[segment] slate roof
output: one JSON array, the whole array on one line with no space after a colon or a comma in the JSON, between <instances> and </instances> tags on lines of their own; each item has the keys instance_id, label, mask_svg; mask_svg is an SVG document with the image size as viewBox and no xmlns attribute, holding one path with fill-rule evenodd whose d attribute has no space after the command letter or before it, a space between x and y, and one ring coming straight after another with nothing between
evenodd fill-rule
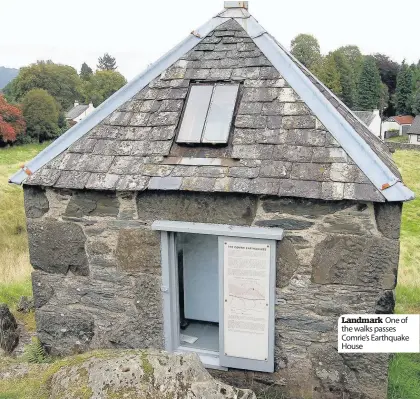
<instances>
[{"instance_id":1,"label":"slate roof","mask_svg":"<svg viewBox=\"0 0 420 399\"><path fill-rule=\"evenodd\" d=\"M77 125L59 139L27 165L26 184L79 189L118 190L177 190L250 193L315 198L330 200L350 199L382 202L386 200L402 201L413 198L413 193L399 182L400 176L387 147L378 139L327 89L280 45L243 9L231 9L214 18L187 39ZM241 81L239 100L229 141L227 147L184 146L176 144L175 139L190 83L198 81ZM12 182L23 182L22 172L12 177Z\"/></svg>"},{"instance_id":2,"label":"slate roof","mask_svg":"<svg viewBox=\"0 0 420 399\"><path fill-rule=\"evenodd\" d=\"M373 120L375 116L374 112L372 111L353 111L353 112L365 125L369 126Z\"/></svg>"},{"instance_id":3,"label":"slate roof","mask_svg":"<svg viewBox=\"0 0 420 399\"><path fill-rule=\"evenodd\" d=\"M75 106L68 111L66 113L66 118L71 119L77 118L79 116L89 108L89 105L82 104L78 104L80 105Z\"/></svg>"},{"instance_id":4,"label":"slate roof","mask_svg":"<svg viewBox=\"0 0 420 399\"><path fill-rule=\"evenodd\" d=\"M414 120L407 133L408 134L420 134L420 115L417 115Z\"/></svg>"}]
</instances>

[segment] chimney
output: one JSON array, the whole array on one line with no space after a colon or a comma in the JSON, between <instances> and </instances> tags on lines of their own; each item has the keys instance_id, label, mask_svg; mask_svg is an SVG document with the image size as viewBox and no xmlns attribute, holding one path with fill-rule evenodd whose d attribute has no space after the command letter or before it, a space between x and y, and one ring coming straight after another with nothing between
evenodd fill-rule
<instances>
[{"instance_id":1,"label":"chimney","mask_svg":"<svg viewBox=\"0 0 420 399\"><path fill-rule=\"evenodd\" d=\"M80 103L76 100L74 103L74 107L78 106L79 104Z\"/></svg>"},{"instance_id":2,"label":"chimney","mask_svg":"<svg viewBox=\"0 0 420 399\"><path fill-rule=\"evenodd\" d=\"M248 9L248 1L225 1L224 3L224 7L225 9L236 8L241 8Z\"/></svg>"}]
</instances>

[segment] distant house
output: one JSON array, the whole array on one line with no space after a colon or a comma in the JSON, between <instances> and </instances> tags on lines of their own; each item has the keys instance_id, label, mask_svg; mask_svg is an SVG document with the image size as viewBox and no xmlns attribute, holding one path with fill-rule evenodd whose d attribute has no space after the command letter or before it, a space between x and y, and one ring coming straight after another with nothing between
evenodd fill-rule
<instances>
[{"instance_id":1,"label":"distant house","mask_svg":"<svg viewBox=\"0 0 420 399\"><path fill-rule=\"evenodd\" d=\"M402 115L398 116L394 116L389 118L383 122L382 129L385 138L394 136L399 135L399 136L406 135L412 123L413 123L414 117L410 115ZM392 134L392 132L398 133L399 134ZM391 132L389 135L387 132Z\"/></svg>"},{"instance_id":2,"label":"distant house","mask_svg":"<svg viewBox=\"0 0 420 399\"><path fill-rule=\"evenodd\" d=\"M354 111L354 113L371 131L375 136L380 137L381 135L381 122L382 124L381 117L379 111L380 110L373 110L369 111Z\"/></svg>"},{"instance_id":3,"label":"distant house","mask_svg":"<svg viewBox=\"0 0 420 399\"><path fill-rule=\"evenodd\" d=\"M420 145L420 115L417 115L414 120L408 131L409 143L414 144Z\"/></svg>"},{"instance_id":4,"label":"distant house","mask_svg":"<svg viewBox=\"0 0 420 399\"><path fill-rule=\"evenodd\" d=\"M92 103L87 104L89 105L83 104L79 104L79 102L75 101L73 106L66 114L66 120L70 122L72 124L79 122L92 112L95 108Z\"/></svg>"}]
</instances>

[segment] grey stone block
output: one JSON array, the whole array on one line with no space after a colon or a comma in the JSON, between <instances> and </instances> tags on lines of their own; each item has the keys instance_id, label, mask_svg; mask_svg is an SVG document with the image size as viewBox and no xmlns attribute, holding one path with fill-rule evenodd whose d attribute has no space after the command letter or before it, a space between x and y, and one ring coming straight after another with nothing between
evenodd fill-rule
<instances>
[{"instance_id":1,"label":"grey stone block","mask_svg":"<svg viewBox=\"0 0 420 399\"><path fill-rule=\"evenodd\" d=\"M249 102L263 102L272 101L278 97L281 89L275 88L246 88L245 87L242 101Z\"/></svg>"},{"instance_id":2,"label":"grey stone block","mask_svg":"<svg viewBox=\"0 0 420 399\"><path fill-rule=\"evenodd\" d=\"M322 284L336 284L378 287L384 289L393 289L396 284L396 279L399 257L399 243L395 240L391 240L380 237L363 237L352 235L329 235L320 243L316 245L312 265L313 270L312 278L315 283Z\"/></svg>"},{"instance_id":3,"label":"grey stone block","mask_svg":"<svg viewBox=\"0 0 420 399\"><path fill-rule=\"evenodd\" d=\"M314 129L315 127L315 117L308 115L297 115L295 116L284 116L283 119L283 127L286 129Z\"/></svg>"},{"instance_id":4,"label":"grey stone block","mask_svg":"<svg viewBox=\"0 0 420 399\"><path fill-rule=\"evenodd\" d=\"M250 196L235 194L211 194L187 192L152 192L147 191L140 193L137 197L137 207L139 220L145 220L150 221L159 220L174 220L205 223L215 223L241 225L250 225L255 217L256 207L256 198Z\"/></svg>"},{"instance_id":5,"label":"grey stone block","mask_svg":"<svg viewBox=\"0 0 420 399\"><path fill-rule=\"evenodd\" d=\"M25 185L33 185L52 186L56 183L60 176L62 172L59 170L49 169L44 166L26 179L25 181Z\"/></svg>"},{"instance_id":6,"label":"grey stone block","mask_svg":"<svg viewBox=\"0 0 420 399\"><path fill-rule=\"evenodd\" d=\"M273 145L256 144L254 145L233 145L232 158L258 159L262 160L267 159L271 159L273 152Z\"/></svg>"},{"instance_id":7,"label":"grey stone block","mask_svg":"<svg viewBox=\"0 0 420 399\"><path fill-rule=\"evenodd\" d=\"M263 104L265 103L251 102L252 103L245 102L241 102L239 107L238 114L253 115L260 115L262 110Z\"/></svg>"},{"instance_id":8,"label":"grey stone block","mask_svg":"<svg viewBox=\"0 0 420 399\"><path fill-rule=\"evenodd\" d=\"M261 68L260 78L265 79L277 79L281 77L279 72L273 67L265 67Z\"/></svg>"},{"instance_id":9,"label":"grey stone block","mask_svg":"<svg viewBox=\"0 0 420 399\"><path fill-rule=\"evenodd\" d=\"M115 193L90 191L83 191L74 193L69 202L65 211L65 216L76 217L93 216L100 217L117 216L119 211L119 202Z\"/></svg>"},{"instance_id":10,"label":"grey stone block","mask_svg":"<svg viewBox=\"0 0 420 399\"><path fill-rule=\"evenodd\" d=\"M290 172L292 168L292 164L290 162L276 161L262 161L260 172L260 177L268 177L287 178L290 176Z\"/></svg>"},{"instance_id":11,"label":"grey stone block","mask_svg":"<svg viewBox=\"0 0 420 399\"><path fill-rule=\"evenodd\" d=\"M60 188L67 188L80 189L84 188L91 174L92 173L86 172L64 171L61 171L59 177L54 186Z\"/></svg>"},{"instance_id":12,"label":"grey stone block","mask_svg":"<svg viewBox=\"0 0 420 399\"><path fill-rule=\"evenodd\" d=\"M259 170L261 170L257 167L255 168L249 167L233 167L229 168L229 176L233 177L242 178L256 178L259 174Z\"/></svg>"},{"instance_id":13,"label":"grey stone block","mask_svg":"<svg viewBox=\"0 0 420 399\"><path fill-rule=\"evenodd\" d=\"M176 190L180 189L182 182L182 178L180 177L166 176L168 177L152 177L149 182L148 187L149 190Z\"/></svg>"},{"instance_id":14,"label":"grey stone block","mask_svg":"<svg viewBox=\"0 0 420 399\"><path fill-rule=\"evenodd\" d=\"M90 177L84 187L88 189L101 190L112 190L116 188L117 183L120 178L120 175L113 174L107 173L91 173Z\"/></svg>"},{"instance_id":15,"label":"grey stone block","mask_svg":"<svg viewBox=\"0 0 420 399\"><path fill-rule=\"evenodd\" d=\"M69 151L71 152L80 153L88 153L92 152L94 147L96 143L96 139L89 138L89 136L84 136L69 147Z\"/></svg>"},{"instance_id":16,"label":"grey stone block","mask_svg":"<svg viewBox=\"0 0 420 399\"><path fill-rule=\"evenodd\" d=\"M24 186L24 201L25 213L27 218L39 218L48 212L49 208L49 202L44 189L37 187L30 187Z\"/></svg>"},{"instance_id":17,"label":"grey stone block","mask_svg":"<svg viewBox=\"0 0 420 399\"><path fill-rule=\"evenodd\" d=\"M147 140L150 136L152 129L151 127L125 127L120 130L122 140L141 140L139 141Z\"/></svg>"},{"instance_id":18,"label":"grey stone block","mask_svg":"<svg viewBox=\"0 0 420 399\"><path fill-rule=\"evenodd\" d=\"M138 113L134 113L130 121L127 125L132 126L147 126L147 123L150 117L150 113L142 112L136 112Z\"/></svg>"},{"instance_id":19,"label":"grey stone block","mask_svg":"<svg viewBox=\"0 0 420 399\"><path fill-rule=\"evenodd\" d=\"M313 159L312 157L313 162L322 163L348 163L348 156L342 148L326 148L322 147L320 148L314 148L313 151Z\"/></svg>"},{"instance_id":20,"label":"grey stone block","mask_svg":"<svg viewBox=\"0 0 420 399\"><path fill-rule=\"evenodd\" d=\"M280 116L268 116L267 119L267 127L270 129L279 129L283 126L282 121L282 117Z\"/></svg>"},{"instance_id":21,"label":"grey stone block","mask_svg":"<svg viewBox=\"0 0 420 399\"><path fill-rule=\"evenodd\" d=\"M361 170L355 165L348 164L342 163L332 163L331 168L330 177L332 181L341 182L367 183L370 182Z\"/></svg>"},{"instance_id":22,"label":"grey stone block","mask_svg":"<svg viewBox=\"0 0 420 399\"><path fill-rule=\"evenodd\" d=\"M288 196L308 198L321 198L321 189L322 187L320 182L295 180L284 179L279 181L279 188L278 195L283 196Z\"/></svg>"},{"instance_id":23,"label":"grey stone block","mask_svg":"<svg viewBox=\"0 0 420 399\"><path fill-rule=\"evenodd\" d=\"M306 146L319 146L321 147L325 145L325 132L323 131L308 129L293 129L285 131L285 143L290 144Z\"/></svg>"},{"instance_id":24,"label":"grey stone block","mask_svg":"<svg viewBox=\"0 0 420 399\"><path fill-rule=\"evenodd\" d=\"M35 313L37 328L37 335L40 341L52 355L70 355L88 350L91 341L94 335L94 320L92 316L86 313L75 310L51 308L36 309Z\"/></svg>"},{"instance_id":25,"label":"grey stone block","mask_svg":"<svg viewBox=\"0 0 420 399\"><path fill-rule=\"evenodd\" d=\"M345 183L344 183L344 198L347 199L359 200L364 201L385 202L385 200L381 193L372 185L370 184Z\"/></svg>"},{"instance_id":26,"label":"grey stone block","mask_svg":"<svg viewBox=\"0 0 420 399\"><path fill-rule=\"evenodd\" d=\"M232 79L257 79L259 76L260 72L260 68L256 67L248 67L244 68L237 68L233 70L232 75Z\"/></svg>"},{"instance_id":27,"label":"grey stone block","mask_svg":"<svg viewBox=\"0 0 420 399\"><path fill-rule=\"evenodd\" d=\"M53 273L66 274L69 269L75 274L82 275L89 275L88 264L84 246L86 241L86 238L81 227L73 223L55 221L46 219L37 221L28 220L28 229L30 260L33 267L38 270L42 270L49 273Z\"/></svg>"},{"instance_id":28,"label":"grey stone block","mask_svg":"<svg viewBox=\"0 0 420 399\"><path fill-rule=\"evenodd\" d=\"M308 163L293 163L291 174L291 178L297 180L327 181L329 180L330 170L330 164Z\"/></svg>"},{"instance_id":29,"label":"grey stone block","mask_svg":"<svg viewBox=\"0 0 420 399\"><path fill-rule=\"evenodd\" d=\"M161 112L153 114L152 114L149 120L148 121L148 126L161 126L176 125L178 121L180 114L179 112Z\"/></svg>"},{"instance_id":30,"label":"grey stone block","mask_svg":"<svg viewBox=\"0 0 420 399\"><path fill-rule=\"evenodd\" d=\"M119 231L116 252L116 256L119 270L129 274L150 273L160 275L161 271L160 248L160 236L159 232L146 229L137 228L139 229L123 229Z\"/></svg>"},{"instance_id":31,"label":"grey stone block","mask_svg":"<svg viewBox=\"0 0 420 399\"><path fill-rule=\"evenodd\" d=\"M279 189L279 183L281 179L271 178L259 178L255 180L254 180L251 192L257 194L268 194L270 195L277 194Z\"/></svg>"},{"instance_id":32,"label":"grey stone block","mask_svg":"<svg viewBox=\"0 0 420 399\"><path fill-rule=\"evenodd\" d=\"M289 145L278 145L274 146L273 153L273 159L277 160L281 160L293 162L310 162L312 158L313 151L312 147L299 146Z\"/></svg>"},{"instance_id":33,"label":"grey stone block","mask_svg":"<svg viewBox=\"0 0 420 399\"><path fill-rule=\"evenodd\" d=\"M34 307L39 308L43 306L48 303L54 294L54 286L51 282L51 277L50 279L51 274L43 272L39 270L32 271L32 289L34 301Z\"/></svg>"},{"instance_id":34,"label":"grey stone block","mask_svg":"<svg viewBox=\"0 0 420 399\"><path fill-rule=\"evenodd\" d=\"M188 69L185 76L188 79L205 79L209 76L210 72L210 70L208 69Z\"/></svg>"},{"instance_id":35,"label":"grey stone block","mask_svg":"<svg viewBox=\"0 0 420 399\"><path fill-rule=\"evenodd\" d=\"M191 191L212 191L215 183L215 178L201 177L186 177L183 179L182 186L182 190Z\"/></svg>"},{"instance_id":36,"label":"grey stone block","mask_svg":"<svg viewBox=\"0 0 420 399\"><path fill-rule=\"evenodd\" d=\"M232 69L211 69L210 72L209 78L212 79L229 80L231 77L232 73Z\"/></svg>"},{"instance_id":37,"label":"grey stone block","mask_svg":"<svg viewBox=\"0 0 420 399\"><path fill-rule=\"evenodd\" d=\"M399 239L400 235L400 231L402 208L402 203L391 203L388 202L384 203L375 203L374 206L376 223L378 229L382 234L384 236L391 239Z\"/></svg>"},{"instance_id":38,"label":"grey stone block","mask_svg":"<svg viewBox=\"0 0 420 399\"><path fill-rule=\"evenodd\" d=\"M283 217L283 218L272 219L266 220L260 220L255 223L257 226L281 228L287 230L302 230L307 229L313 226L314 224L313 222L305 220L299 220L301 219Z\"/></svg>"},{"instance_id":39,"label":"grey stone block","mask_svg":"<svg viewBox=\"0 0 420 399\"><path fill-rule=\"evenodd\" d=\"M253 128L251 129L265 128L267 124L267 120L265 116L255 115L238 115L235 120L235 127L242 128Z\"/></svg>"},{"instance_id":40,"label":"grey stone block","mask_svg":"<svg viewBox=\"0 0 420 399\"><path fill-rule=\"evenodd\" d=\"M116 187L117 190L122 191L140 191L146 189L149 179L150 178L146 177L130 174L132 175L127 175L121 176L117 182Z\"/></svg>"}]
</instances>

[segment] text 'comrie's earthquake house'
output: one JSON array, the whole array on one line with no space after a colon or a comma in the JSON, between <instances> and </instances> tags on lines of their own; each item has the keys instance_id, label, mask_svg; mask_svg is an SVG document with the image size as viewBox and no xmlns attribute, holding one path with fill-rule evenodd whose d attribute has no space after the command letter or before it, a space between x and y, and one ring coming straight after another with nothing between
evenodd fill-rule
<instances>
[{"instance_id":1,"label":"text 'comrie's earthquake house'","mask_svg":"<svg viewBox=\"0 0 420 399\"><path fill-rule=\"evenodd\" d=\"M399 235L402 203L415 197L404 184L387 148L355 115L285 49L248 13L247 2L225 2L225 9L138 76L29 162L10 181L24 186L37 324L39 339L55 354L67 354L97 348L156 348L171 351L194 351L216 377L245 388L251 384L274 385L291 398L351 398L382 399L386 397L388 354L351 355L337 353L337 318L343 314L370 313L393 313L399 253Z\"/></svg>"}]
</instances>

